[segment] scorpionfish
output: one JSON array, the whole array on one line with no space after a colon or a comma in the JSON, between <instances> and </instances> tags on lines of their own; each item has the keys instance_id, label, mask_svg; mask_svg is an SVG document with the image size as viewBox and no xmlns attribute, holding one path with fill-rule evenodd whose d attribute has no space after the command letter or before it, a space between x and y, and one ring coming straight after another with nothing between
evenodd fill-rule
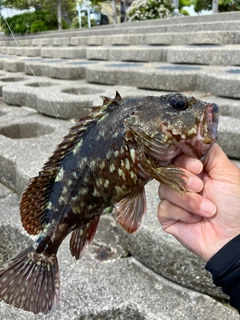
<instances>
[{"instance_id":1,"label":"scorpionfish","mask_svg":"<svg viewBox=\"0 0 240 320\"><path fill-rule=\"evenodd\" d=\"M20 209L22 225L29 234L38 236L37 240L24 251L0 265L0 298L9 304L36 313L46 313L55 309L59 301L60 285L57 251L65 237L71 233L70 250L75 259L81 258L87 246L92 240L96 232L100 217L104 210L115 205L116 219L129 234L138 230L146 211L146 200L144 186L150 179L155 179L181 193L185 190L184 172L170 163L172 159L182 153L198 158L203 157L217 138L218 108L216 104L209 103L177 93L173 93L160 96L150 96L123 100L118 92L114 99L102 97L104 105L91 108L89 115L78 120L63 139L37 176L31 179L21 198Z\"/></svg>"}]
</instances>

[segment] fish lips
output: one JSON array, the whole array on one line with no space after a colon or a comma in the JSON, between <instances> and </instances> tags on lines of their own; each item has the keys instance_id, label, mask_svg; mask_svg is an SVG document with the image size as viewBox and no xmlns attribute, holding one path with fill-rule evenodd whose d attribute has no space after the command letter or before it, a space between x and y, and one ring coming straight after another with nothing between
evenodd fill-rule
<instances>
[{"instance_id":1,"label":"fish lips","mask_svg":"<svg viewBox=\"0 0 240 320\"><path fill-rule=\"evenodd\" d=\"M214 143L218 138L218 135L217 130L219 118L219 108L217 104L211 103L213 104L208 104L206 107L206 119L208 126L212 132L211 136Z\"/></svg>"},{"instance_id":2,"label":"fish lips","mask_svg":"<svg viewBox=\"0 0 240 320\"><path fill-rule=\"evenodd\" d=\"M185 154L189 156L194 157L201 159L205 155L207 154L213 144L217 141L218 137L217 129L219 116L219 108L216 104L212 103L212 104L208 103L205 108L199 123L196 136L189 140L181 141L181 151Z\"/></svg>"}]
</instances>

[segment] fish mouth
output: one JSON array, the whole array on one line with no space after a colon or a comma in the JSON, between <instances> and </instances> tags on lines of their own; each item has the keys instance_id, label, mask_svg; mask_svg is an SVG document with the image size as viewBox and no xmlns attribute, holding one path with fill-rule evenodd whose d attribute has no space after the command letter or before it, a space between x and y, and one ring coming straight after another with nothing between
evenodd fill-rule
<instances>
[{"instance_id":1,"label":"fish mouth","mask_svg":"<svg viewBox=\"0 0 240 320\"><path fill-rule=\"evenodd\" d=\"M183 153L191 157L201 159L206 154L217 139L218 113L218 105L208 103L205 107L200 119L195 123L195 127L189 130L187 135L176 131L173 127L169 126L165 123L160 123L161 130L169 140L172 143L165 142L155 136L156 137L151 137L139 128L132 128L132 130L135 134L140 135L144 146L145 153L153 159L160 166L165 166L172 162L173 159L178 155Z\"/></svg>"},{"instance_id":2,"label":"fish mouth","mask_svg":"<svg viewBox=\"0 0 240 320\"><path fill-rule=\"evenodd\" d=\"M219 116L219 108L216 104L212 103L212 104L208 103L206 107L198 124L197 129L197 133L192 139L186 140L182 140L180 144L181 144L181 151L185 154L192 157L196 157L200 159L207 153L213 144L217 141L218 137L217 129Z\"/></svg>"}]
</instances>

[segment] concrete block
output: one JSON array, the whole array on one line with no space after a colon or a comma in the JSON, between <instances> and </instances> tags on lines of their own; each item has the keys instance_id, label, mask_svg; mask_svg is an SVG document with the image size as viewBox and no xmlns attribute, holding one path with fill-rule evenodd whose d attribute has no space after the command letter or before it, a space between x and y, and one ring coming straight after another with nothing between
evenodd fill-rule
<instances>
[{"instance_id":1,"label":"concrete block","mask_svg":"<svg viewBox=\"0 0 240 320\"><path fill-rule=\"evenodd\" d=\"M114 45L121 46L119 45L123 46L126 46L131 45L131 36L127 35L126 37L124 34L119 34L121 35L112 35L110 39L110 43L105 43L106 45L110 45L110 44L114 46Z\"/></svg>"},{"instance_id":2,"label":"concrete block","mask_svg":"<svg viewBox=\"0 0 240 320\"><path fill-rule=\"evenodd\" d=\"M171 44L174 45L220 45L239 44L240 36L240 32L238 31L223 31L217 30L219 31L208 31L188 32L184 32L182 33L178 32L170 33L169 35L171 38Z\"/></svg>"},{"instance_id":3,"label":"concrete block","mask_svg":"<svg viewBox=\"0 0 240 320\"><path fill-rule=\"evenodd\" d=\"M1 53L2 54L8 54L8 47L0 47Z\"/></svg>"},{"instance_id":4,"label":"concrete block","mask_svg":"<svg viewBox=\"0 0 240 320\"><path fill-rule=\"evenodd\" d=\"M102 36L91 36L87 38L87 45L90 46L100 46L104 43L103 42L104 37Z\"/></svg>"},{"instance_id":5,"label":"concrete block","mask_svg":"<svg viewBox=\"0 0 240 320\"><path fill-rule=\"evenodd\" d=\"M53 40L52 45L55 46L68 46L70 42L70 41L69 37L62 37L60 38L53 38Z\"/></svg>"},{"instance_id":6,"label":"concrete block","mask_svg":"<svg viewBox=\"0 0 240 320\"><path fill-rule=\"evenodd\" d=\"M41 78L37 81L33 79L23 82L19 84L17 89L10 85L5 85L2 91L3 99L7 104L26 106L35 109L39 112L45 114L55 117L67 119L78 118L87 114L86 108L91 107L93 102L91 94L81 94L81 89L78 90L79 94L68 92L69 87L61 86L60 82L55 80L56 82Z\"/></svg>"},{"instance_id":7,"label":"concrete block","mask_svg":"<svg viewBox=\"0 0 240 320\"><path fill-rule=\"evenodd\" d=\"M145 44L150 45L171 45L173 40L173 33L169 33L169 32L167 33L149 33L145 35Z\"/></svg>"},{"instance_id":8,"label":"concrete block","mask_svg":"<svg viewBox=\"0 0 240 320\"><path fill-rule=\"evenodd\" d=\"M124 85L135 86L139 88L172 91L177 91L196 90L197 76L201 68L197 67L175 66L159 65L135 63L105 63L104 65L90 66L86 70L86 80L89 82L113 85Z\"/></svg>"},{"instance_id":9,"label":"concrete block","mask_svg":"<svg viewBox=\"0 0 240 320\"><path fill-rule=\"evenodd\" d=\"M178 46L174 47L172 46L168 48L167 53L167 62L172 63L200 64L211 65L220 65L224 66L231 65L239 65L240 61L239 52L240 46L236 45L228 45L223 47L219 46L213 47L215 46L199 46L185 47L183 48Z\"/></svg>"},{"instance_id":10,"label":"concrete block","mask_svg":"<svg viewBox=\"0 0 240 320\"><path fill-rule=\"evenodd\" d=\"M6 40L1 40L0 43L1 46L0 47L1 47L8 46L6 47L10 46L10 41Z\"/></svg>"},{"instance_id":11,"label":"concrete block","mask_svg":"<svg viewBox=\"0 0 240 320\"><path fill-rule=\"evenodd\" d=\"M12 47L10 45L7 49L7 53L10 55L17 55L15 56L19 55L17 56L21 55L21 49L15 46L16 47Z\"/></svg>"},{"instance_id":12,"label":"concrete block","mask_svg":"<svg viewBox=\"0 0 240 320\"><path fill-rule=\"evenodd\" d=\"M41 47L22 47L21 50L21 56L23 53L23 56L32 57L37 57L41 56Z\"/></svg>"},{"instance_id":13,"label":"concrete block","mask_svg":"<svg viewBox=\"0 0 240 320\"><path fill-rule=\"evenodd\" d=\"M32 39L19 39L18 42L18 44L20 47L25 46L30 47L32 44Z\"/></svg>"},{"instance_id":14,"label":"concrete block","mask_svg":"<svg viewBox=\"0 0 240 320\"><path fill-rule=\"evenodd\" d=\"M50 47L43 47L41 50L41 57L44 58L54 58L55 52L58 51L54 48Z\"/></svg>"},{"instance_id":15,"label":"concrete block","mask_svg":"<svg viewBox=\"0 0 240 320\"><path fill-rule=\"evenodd\" d=\"M53 45L53 39L51 38L33 38L32 41L32 45L35 46L49 46Z\"/></svg>"},{"instance_id":16,"label":"concrete block","mask_svg":"<svg viewBox=\"0 0 240 320\"><path fill-rule=\"evenodd\" d=\"M76 47L61 47L56 50L56 48L48 47L42 48L41 53L42 57L46 58L44 57L59 59L63 58L64 59L85 59L86 57L86 49L87 48L78 46Z\"/></svg>"},{"instance_id":17,"label":"concrete block","mask_svg":"<svg viewBox=\"0 0 240 320\"><path fill-rule=\"evenodd\" d=\"M85 78L86 68L86 64L83 62L78 62L72 61L74 62L70 62L63 60L44 60L44 59L40 61L36 61L28 62L28 65L25 64L25 69L26 74L31 75L33 74L37 75L53 78L69 80L83 79Z\"/></svg>"},{"instance_id":18,"label":"concrete block","mask_svg":"<svg viewBox=\"0 0 240 320\"><path fill-rule=\"evenodd\" d=\"M24 66L25 64L23 60L24 59L18 58L15 58L11 59L5 59L3 62L3 70L9 72L15 73L18 72L22 72L24 70Z\"/></svg>"},{"instance_id":19,"label":"concrete block","mask_svg":"<svg viewBox=\"0 0 240 320\"><path fill-rule=\"evenodd\" d=\"M160 46L156 47L144 46L129 46L127 47L110 47L109 50L109 60L120 61L126 61L147 62L157 62L164 61L166 60L165 55L165 48Z\"/></svg>"},{"instance_id":20,"label":"concrete block","mask_svg":"<svg viewBox=\"0 0 240 320\"><path fill-rule=\"evenodd\" d=\"M239 141L240 127L240 122L239 118L235 117L236 118L230 118L225 116L221 116L220 118L218 132L219 140L219 144L225 152L229 157L239 159L240 153L240 145L235 141Z\"/></svg>"},{"instance_id":21,"label":"concrete block","mask_svg":"<svg viewBox=\"0 0 240 320\"><path fill-rule=\"evenodd\" d=\"M90 47L87 47L86 50L86 58L89 60L109 60L109 47L101 47L94 46Z\"/></svg>"},{"instance_id":22,"label":"concrete block","mask_svg":"<svg viewBox=\"0 0 240 320\"><path fill-rule=\"evenodd\" d=\"M70 37L69 44L71 46L83 46L87 45L87 37L83 37L79 36L80 37L76 36L72 36L74 37Z\"/></svg>"},{"instance_id":23,"label":"concrete block","mask_svg":"<svg viewBox=\"0 0 240 320\"><path fill-rule=\"evenodd\" d=\"M177 28L174 32L156 33L150 33L145 35L145 44L154 45L187 45L191 44L200 45L214 45L235 44L239 44L240 31L201 31L181 32L177 32Z\"/></svg>"},{"instance_id":24,"label":"concrete block","mask_svg":"<svg viewBox=\"0 0 240 320\"><path fill-rule=\"evenodd\" d=\"M52 80L42 77L38 77L37 79L31 78L26 79L22 78L20 84L20 78L19 81L18 86L13 86L5 82L2 91L3 99L7 104L25 106L32 108L43 114L46 114L50 116L66 119L78 118L86 115L90 107L101 104L100 95L107 96L112 96L114 91L118 89L117 87L109 89L103 86L91 85L91 86L84 81L78 81L78 83L58 80ZM126 92L126 88L123 88L122 92ZM2 116L0 120L4 120ZM0 82L0 88L1 86L1 80Z\"/></svg>"},{"instance_id":25,"label":"concrete block","mask_svg":"<svg viewBox=\"0 0 240 320\"><path fill-rule=\"evenodd\" d=\"M211 94L223 97L230 97L240 99L239 85L240 86L240 67L229 67L225 68L221 67L213 67L208 69L208 71L201 72L198 77L197 86L199 91L210 91Z\"/></svg>"}]
</instances>

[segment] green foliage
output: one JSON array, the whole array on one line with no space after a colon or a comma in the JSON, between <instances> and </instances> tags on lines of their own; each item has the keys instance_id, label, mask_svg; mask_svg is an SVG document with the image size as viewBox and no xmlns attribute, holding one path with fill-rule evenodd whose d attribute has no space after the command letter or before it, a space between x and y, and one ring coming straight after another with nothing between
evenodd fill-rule
<instances>
[{"instance_id":1,"label":"green foliage","mask_svg":"<svg viewBox=\"0 0 240 320\"><path fill-rule=\"evenodd\" d=\"M51 1L45 0L7 0L0 0L0 6L12 8L16 8L21 10L24 9L30 9L28 8L33 7L37 10L39 10L43 8L47 3L56 2L55 0L49 0Z\"/></svg>"},{"instance_id":2,"label":"green foliage","mask_svg":"<svg viewBox=\"0 0 240 320\"><path fill-rule=\"evenodd\" d=\"M184 9L180 9L179 12L181 14L187 16L189 16L189 12L188 11Z\"/></svg>"},{"instance_id":3,"label":"green foliage","mask_svg":"<svg viewBox=\"0 0 240 320\"><path fill-rule=\"evenodd\" d=\"M189 6L194 3L191 1L193 0L179 0L179 5L180 7Z\"/></svg>"},{"instance_id":4,"label":"green foliage","mask_svg":"<svg viewBox=\"0 0 240 320\"><path fill-rule=\"evenodd\" d=\"M231 1L227 0L219 0L219 10L220 12L235 11L240 11L240 0Z\"/></svg>"},{"instance_id":5,"label":"green foliage","mask_svg":"<svg viewBox=\"0 0 240 320\"><path fill-rule=\"evenodd\" d=\"M6 19L13 33L32 33L42 31L53 30L58 29L58 24L56 15L48 11L42 10L40 11L36 11L32 13L28 12L10 17ZM11 33L10 32L7 25L3 19L1 19L1 24L3 31L7 34ZM66 28L66 23L62 26Z\"/></svg>"},{"instance_id":6,"label":"green foliage","mask_svg":"<svg viewBox=\"0 0 240 320\"><path fill-rule=\"evenodd\" d=\"M165 18L171 16L174 9L172 5L172 1L170 0L134 0L132 4L128 10L128 15L129 21L147 20Z\"/></svg>"},{"instance_id":7,"label":"green foliage","mask_svg":"<svg viewBox=\"0 0 240 320\"><path fill-rule=\"evenodd\" d=\"M195 12L199 12L203 10L211 10L212 4L212 0L195 0L194 3L194 8Z\"/></svg>"},{"instance_id":8,"label":"green foliage","mask_svg":"<svg viewBox=\"0 0 240 320\"><path fill-rule=\"evenodd\" d=\"M192 5L193 3L193 1L191 0L179 0L179 13L186 16L189 16L189 12L187 10L183 9L183 7Z\"/></svg>"},{"instance_id":9,"label":"green foliage","mask_svg":"<svg viewBox=\"0 0 240 320\"><path fill-rule=\"evenodd\" d=\"M240 11L240 0L219 0L219 2L218 6L219 12L238 11ZM212 0L195 0L194 5L194 10L197 12L199 12L203 10L211 10L212 6Z\"/></svg>"}]
</instances>

